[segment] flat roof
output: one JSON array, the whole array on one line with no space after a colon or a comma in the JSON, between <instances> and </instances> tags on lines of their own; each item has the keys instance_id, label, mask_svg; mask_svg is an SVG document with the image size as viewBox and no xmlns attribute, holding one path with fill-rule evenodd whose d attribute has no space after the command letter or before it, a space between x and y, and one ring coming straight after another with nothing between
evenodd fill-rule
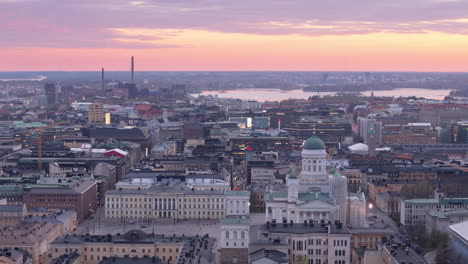
<instances>
[{"instance_id":1,"label":"flat roof","mask_svg":"<svg viewBox=\"0 0 468 264\"><path fill-rule=\"evenodd\" d=\"M448 226L449 230L450 230L464 240L466 244L468 241L468 221L467 221L460 223Z\"/></svg>"}]
</instances>

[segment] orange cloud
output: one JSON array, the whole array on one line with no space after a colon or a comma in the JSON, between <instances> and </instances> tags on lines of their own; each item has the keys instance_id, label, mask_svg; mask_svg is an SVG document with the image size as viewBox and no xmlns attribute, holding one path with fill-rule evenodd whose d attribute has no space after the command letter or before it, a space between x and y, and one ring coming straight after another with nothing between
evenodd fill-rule
<instances>
[{"instance_id":1,"label":"orange cloud","mask_svg":"<svg viewBox=\"0 0 468 264\"><path fill-rule=\"evenodd\" d=\"M89 48L73 49L64 48L60 49L49 48L1 49L0 54L3 62L0 66L0 70L95 70L103 66L108 70L128 70L128 56L136 56L138 70L279 70L347 71L468 71L468 36L435 32L418 34L377 33L373 34L308 36L298 34L284 35L260 35L240 33L224 33L205 30L185 29L168 29L116 28L111 30L115 35L114 41L149 45L144 49L93 49ZM158 45L166 48L151 49L151 45Z\"/></svg>"}]
</instances>

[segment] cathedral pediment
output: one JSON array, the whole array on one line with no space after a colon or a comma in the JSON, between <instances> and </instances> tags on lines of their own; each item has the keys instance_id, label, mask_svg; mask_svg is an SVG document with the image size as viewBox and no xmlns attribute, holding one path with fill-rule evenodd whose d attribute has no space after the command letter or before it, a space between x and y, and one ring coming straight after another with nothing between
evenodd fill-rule
<instances>
[{"instance_id":1,"label":"cathedral pediment","mask_svg":"<svg viewBox=\"0 0 468 264\"><path fill-rule=\"evenodd\" d=\"M337 206L333 204L326 201L317 200L313 200L313 201L304 202L298 205L298 209L304 210L311 209L309 210L324 209L328 209L336 207Z\"/></svg>"}]
</instances>

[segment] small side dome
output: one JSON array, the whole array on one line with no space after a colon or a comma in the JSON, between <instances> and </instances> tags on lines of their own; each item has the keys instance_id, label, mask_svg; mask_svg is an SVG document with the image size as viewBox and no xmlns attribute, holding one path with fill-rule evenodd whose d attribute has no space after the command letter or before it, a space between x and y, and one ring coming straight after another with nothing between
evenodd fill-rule
<instances>
[{"instance_id":1,"label":"small side dome","mask_svg":"<svg viewBox=\"0 0 468 264\"><path fill-rule=\"evenodd\" d=\"M305 150L324 150L325 148L323 141L314 135L314 136L311 137L304 143L303 148Z\"/></svg>"}]
</instances>

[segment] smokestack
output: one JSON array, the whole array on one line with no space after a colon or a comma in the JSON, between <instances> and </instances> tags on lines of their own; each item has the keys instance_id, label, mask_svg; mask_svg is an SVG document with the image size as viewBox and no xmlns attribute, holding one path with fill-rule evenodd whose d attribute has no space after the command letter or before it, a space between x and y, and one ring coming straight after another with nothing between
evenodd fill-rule
<instances>
[{"instance_id":1,"label":"smokestack","mask_svg":"<svg viewBox=\"0 0 468 264\"><path fill-rule=\"evenodd\" d=\"M104 91L104 68L102 68L101 81L101 90Z\"/></svg>"},{"instance_id":2,"label":"smokestack","mask_svg":"<svg viewBox=\"0 0 468 264\"><path fill-rule=\"evenodd\" d=\"M131 59L131 83L134 83L134 56L132 56Z\"/></svg>"}]
</instances>

